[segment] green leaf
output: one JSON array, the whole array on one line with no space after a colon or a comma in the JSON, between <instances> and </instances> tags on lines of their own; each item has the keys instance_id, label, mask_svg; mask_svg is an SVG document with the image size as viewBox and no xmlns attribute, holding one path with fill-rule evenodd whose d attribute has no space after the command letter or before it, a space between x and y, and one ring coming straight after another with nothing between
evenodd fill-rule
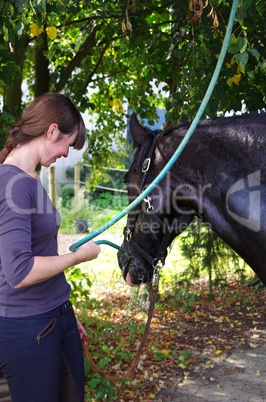
<instances>
[{"instance_id":1,"label":"green leaf","mask_svg":"<svg viewBox=\"0 0 266 402\"><path fill-rule=\"evenodd\" d=\"M14 14L14 8L13 4L9 4L9 8L11 16L15 15Z\"/></svg>"},{"instance_id":2,"label":"green leaf","mask_svg":"<svg viewBox=\"0 0 266 402\"><path fill-rule=\"evenodd\" d=\"M17 26L17 33L18 37L21 37L22 36L24 32L25 26L23 22L19 21L18 25Z\"/></svg>"},{"instance_id":3,"label":"green leaf","mask_svg":"<svg viewBox=\"0 0 266 402\"><path fill-rule=\"evenodd\" d=\"M248 52L246 51L242 53L239 53L234 56L235 58L236 63L240 66L245 66L247 64L249 57Z\"/></svg>"},{"instance_id":4,"label":"green leaf","mask_svg":"<svg viewBox=\"0 0 266 402\"><path fill-rule=\"evenodd\" d=\"M230 43L228 47L228 52L232 54L235 54L241 51L242 51L243 47L244 49L246 45L245 43L245 39L243 37L239 37L237 38L233 35L232 35Z\"/></svg>"},{"instance_id":5,"label":"green leaf","mask_svg":"<svg viewBox=\"0 0 266 402\"><path fill-rule=\"evenodd\" d=\"M13 82L14 77L13 72L14 74L14 68L11 67L13 66L3 66L2 71L1 78L6 85L11 86Z\"/></svg>"},{"instance_id":6,"label":"green leaf","mask_svg":"<svg viewBox=\"0 0 266 402\"><path fill-rule=\"evenodd\" d=\"M16 1L15 5L17 9L21 14L24 10L24 8L25 0L16 0Z\"/></svg>"},{"instance_id":7,"label":"green leaf","mask_svg":"<svg viewBox=\"0 0 266 402\"><path fill-rule=\"evenodd\" d=\"M258 49L250 48L249 47L248 51L251 55L255 57L257 61L260 59L260 53L256 50Z\"/></svg>"},{"instance_id":8,"label":"green leaf","mask_svg":"<svg viewBox=\"0 0 266 402\"><path fill-rule=\"evenodd\" d=\"M244 37L244 42L242 48L240 49L240 53L242 53L246 50L248 43L248 41L246 37Z\"/></svg>"},{"instance_id":9,"label":"green leaf","mask_svg":"<svg viewBox=\"0 0 266 402\"><path fill-rule=\"evenodd\" d=\"M3 25L3 31L4 33L3 37L4 41L8 42L9 37L8 30L8 29L4 23Z\"/></svg>"},{"instance_id":10,"label":"green leaf","mask_svg":"<svg viewBox=\"0 0 266 402\"><path fill-rule=\"evenodd\" d=\"M102 358L98 364L98 368L101 369L108 365L111 361L111 359L107 356L103 358Z\"/></svg>"},{"instance_id":11,"label":"green leaf","mask_svg":"<svg viewBox=\"0 0 266 402\"><path fill-rule=\"evenodd\" d=\"M166 354L160 351L155 351L154 354L155 355L154 360L157 361L162 361L168 359L169 359L169 355Z\"/></svg>"},{"instance_id":12,"label":"green leaf","mask_svg":"<svg viewBox=\"0 0 266 402\"><path fill-rule=\"evenodd\" d=\"M101 378L97 377L93 377L89 382L88 380L88 384L91 388L95 389L93 388L96 388L97 385L101 383L102 379L101 381Z\"/></svg>"}]
</instances>

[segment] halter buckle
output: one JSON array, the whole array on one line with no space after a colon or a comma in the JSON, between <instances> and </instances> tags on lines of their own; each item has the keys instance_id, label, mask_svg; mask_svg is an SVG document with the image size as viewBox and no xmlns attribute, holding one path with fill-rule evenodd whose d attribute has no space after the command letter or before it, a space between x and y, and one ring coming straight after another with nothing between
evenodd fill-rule
<instances>
[{"instance_id":1,"label":"halter buckle","mask_svg":"<svg viewBox=\"0 0 266 402\"><path fill-rule=\"evenodd\" d=\"M126 237L127 242L128 241L131 239L132 235L132 229L131 231L128 227L124 227L124 234L123 232L125 239Z\"/></svg>"},{"instance_id":2,"label":"halter buckle","mask_svg":"<svg viewBox=\"0 0 266 402\"><path fill-rule=\"evenodd\" d=\"M153 266L154 270L152 280L152 288L157 288L159 284L160 276L159 271L160 273L160 271L163 266L162 260L160 265L158 262L160 261L158 261L157 260L156 265Z\"/></svg>"},{"instance_id":3,"label":"halter buckle","mask_svg":"<svg viewBox=\"0 0 266 402\"><path fill-rule=\"evenodd\" d=\"M154 208L151 204L151 198L148 196L142 200L149 205L147 207L147 212L150 213L152 211L154 211Z\"/></svg>"},{"instance_id":4,"label":"halter buckle","mask_svg":"<svg viewBox=\"0 0 266 402\"><path fill-rule=\"evenodd\" d=\"M146 158L143 163L142 168L142 173L146 173L149 169L150 168L151 158Z\"/></svg>"}]
</instances>

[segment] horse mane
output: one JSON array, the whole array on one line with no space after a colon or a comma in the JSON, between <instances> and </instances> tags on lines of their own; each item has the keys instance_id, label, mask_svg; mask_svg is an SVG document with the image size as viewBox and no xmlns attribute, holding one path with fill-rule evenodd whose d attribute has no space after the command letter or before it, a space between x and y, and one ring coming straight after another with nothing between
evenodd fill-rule
<instances>
[{"instance_id":1,"label":"horse mane","mask_svg":"<svg viewBox=\"0 0 266 402\"><path fill-rule=\"evenodd\" d=\"M155 136L160 133L162 133L162 136L168 135L174 133L172 132L184 129L182 130L187 130L189 127L191 123L188 119L187 116L184 115L181 120L181 122L175 125L168 125L170 126L165 125L163 129L151 130L149 127L145 126L145 130L154 137ZM184 136L185 134L184 135L180 133L181 136Z\"/></svg>"},{"instance_id":2,"label":"horse mane","mask_svg":"<svg viewBox=\"0 0 266 402\"><path fill-rule=\"evenodd\" d=\"M191 141L194 142L199 135L202 136L201 145L209 149L213 142L217 144L221 143L225 152L229 154L234 153L242 153L242 156L249 153L252 148L254 152L258 148L266 148L265 143L265 132L264 128L266 123L266 113L253 114L248 113L240 115L236 115L225 117L217 117L202 119L198 124L195 130L196 137L193 135ZM191 123L184 115L178 124L168 126L170 127L155 130L145 127L145 129L148 134L145 148L146 150L154 136L160 133L162 137L173 135L173 136L181 138L185 136ZM257 127L261 125L261 130Z\"/></svg>"},{"instance_id":3,"label":"horse mane","mask_svg":"<svg viewBox=\"0 0 266 402\"><path fill-rule=\"evenodd\" d=\"M221 132L223 132L223 141L226 137L228 141L234 139L238 142L237 146L242 143L245 148L249 142L249 144L256 142L265 144L265 133L264 129L266 121L266 113L253 114L251 113L246 113L241 115L236 115L224 117L217 117L202 119L198 124L195 129L199 134L204 132L208 134L211 139L218 139ZM171 126L165 130L164 135L170 134L174 132L179 136L184 137L191 123L186 116L183 116L181 121L178 125ZM262 130L258 130L259 119L262 126ZM232 131L234 134L232 137Z\"/></svg>"}]
</instances>

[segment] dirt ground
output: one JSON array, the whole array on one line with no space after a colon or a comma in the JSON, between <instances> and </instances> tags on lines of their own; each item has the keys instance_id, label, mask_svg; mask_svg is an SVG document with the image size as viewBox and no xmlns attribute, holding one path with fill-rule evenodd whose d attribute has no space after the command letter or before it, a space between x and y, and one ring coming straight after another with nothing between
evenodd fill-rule
<instances>
[{"instance_id":1,"label":"dirt ground","mask_svg":"<svg viewBox=\"0 0 266 402\"><path fill-rule=\"evenodd\" d=\"M171 386L164 389L153 399L157 402L164 402L168 401L177 402L217 402L226 401L249 402L259 402L266 401L266 338L265 344L255 349L242 350L237 348L226 359L216 362L213 369L203 369L196 375L185 380L180 378L173 382Z\"/></svg>"},{"instance_id":2,"label":"dirt ground","mask_svg":"<svg viewBox=\"0 0 266 402\"><path fill-rule=\"evenodd\" d=\"M234 347L221 357L220 356L212 357L210 367L203 363L197 371L190 372L188 376L184 375L182 376L174 369L167 373L167 381L164 381L165 385L157 388L154 399L148 398L145 402L149 401L164 402L218 402L225 401L248 402L259 402L266 401L266 315L264 315L260 323L260 327L255 333L249 328L245 333L245 342L234 341ZM67 252L69 245L77 241L83 235L59 235L59 248L60 252ZM195 329L195 331L199 331L198 336L204 338L204 328ZM136 397L135 401L142 401L145 399ZM216 333L217 338L222 334ZM206 354L206 359L211 358ZM230 332L227 337L231 337Z\"/></svg>"}]
</instances>

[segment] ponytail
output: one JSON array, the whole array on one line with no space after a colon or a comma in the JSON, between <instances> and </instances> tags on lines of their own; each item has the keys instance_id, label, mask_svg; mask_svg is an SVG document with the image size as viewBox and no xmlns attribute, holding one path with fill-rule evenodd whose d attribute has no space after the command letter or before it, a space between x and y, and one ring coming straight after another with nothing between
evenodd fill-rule
<instances>
[{"instance_id":1,"label":"ponytail","mask_svg":"<svg viewBox=\"0 0 266 402\"><path fill-rule=\"evenodd\" d=\"M32 137L26 136L22 133L21 134L20 127L21 123L20 121L9 127L8 132L8 137L6 141L6 145L4 147L0 152L0 164L2 164L5 160L12 150L14 148L20 143L23 143L32 139Z\"/></svg>"},{"instance_id":2,"label":"ponytail","mask_svg":"<svg viewBox=\"0 0 266 402\"><path fill-rule=\"evenodd\" d=\"M5 145L3 149L0 152L0 164L2 164L5 160L7 156L8 156L12 149L12 148L6 145Z\"/></svg>"}]
</instances>

